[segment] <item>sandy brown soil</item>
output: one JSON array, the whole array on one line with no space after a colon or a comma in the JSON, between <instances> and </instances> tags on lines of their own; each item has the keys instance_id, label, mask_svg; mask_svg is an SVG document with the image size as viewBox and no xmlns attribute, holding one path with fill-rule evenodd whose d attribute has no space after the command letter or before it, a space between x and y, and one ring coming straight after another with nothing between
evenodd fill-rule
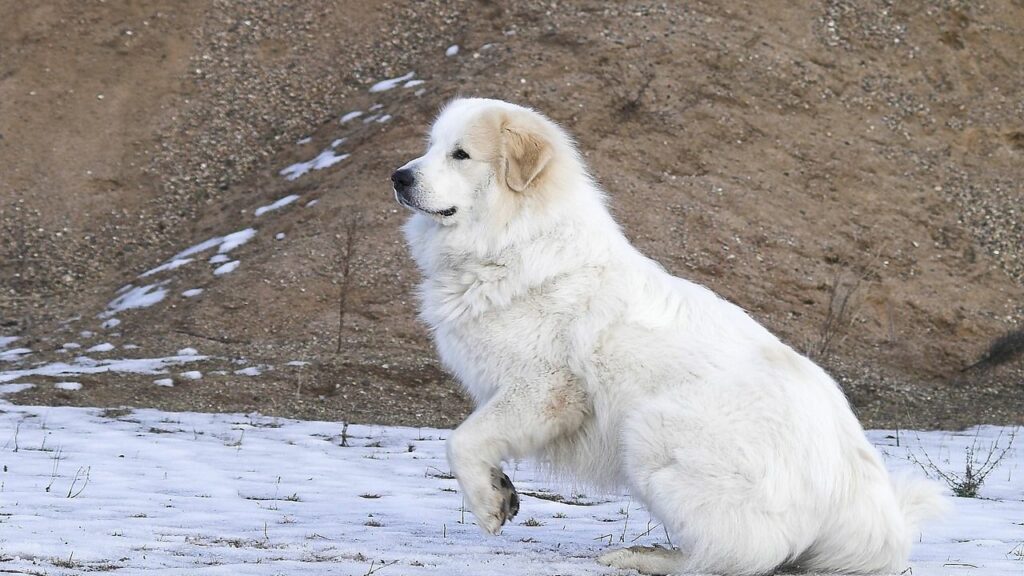
<instances>
[{"instance_id":1,"label":"sandy brown soil","mask_svg":"<svg viewBox=\"0 0 1024 576\"><path fill-rule=\"evenodd\" d=\"M53 2L40 5L1 1L0 64L0 335L20 335L35 361L55 359L63 342L137 344L136 355L163 356L189 345L217 358L202 365L205 378L157 388L151 376L83 377L80 392L56 391L41 377L34 388L6 398L20 402L242 411L416 425L453 425L469 407L438 366L425 331L415 322L414 273L398 232L405 215L392 201L387 175L421 149L423 131L440 104L455 94L499 97L535 106L573 131L632 241L674 273L705 284L739 304L836 375L867 425L936 426L1024 422L1024 370L1018 361L990 371L962 371L998 336L1024 321L1024 187L1024 3L842 1L701 3L397 2ZM238 251L239 270L215 279L202 261L155 278L170 281L171 297L151 308L122 314L118 329L103 334L96 316L120 287L189 245L254 224L260 232ZM349 160L290 182L276 174L283 166L310 158L342 136ZM359 221L343 330L338 328L345 237L353 216ZM371 83L412 70L426 81L422 96L406 88L370 95ZM388 123L338 122L341 114L378 104L394 118ZM258 219L252 209L294 192L302 200ZM236 360L273 367L257 377L235 376ZM182 298L182 289L205 287L199 298ZM455 58L443 55L451 43L463 47ZM82 329L101 333L85 341Z\"/></svg>"}]
</instances>

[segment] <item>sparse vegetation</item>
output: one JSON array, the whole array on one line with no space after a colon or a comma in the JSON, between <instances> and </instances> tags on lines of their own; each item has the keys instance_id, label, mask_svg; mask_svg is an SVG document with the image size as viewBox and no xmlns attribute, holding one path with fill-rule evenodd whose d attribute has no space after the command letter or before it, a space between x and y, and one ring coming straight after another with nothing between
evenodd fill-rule
<instances>
[{"instance_id":1,"label":"sparse vegetation","mask_svg":"<svg viewBox=\"0 0 1024 576\"><path fill-rule=\"evenodd\" d=\"M383 568L397 564L399 560L395 560L389 563L381 561L380 565L375 567L376 561L372 561L368 570L363 576L370 576Z\"/></svg>"},{"instance_id":2,"label":"sparse vegetation","mask_svg":"<svg viewBox=\"0 0 1024 576\"><path fill-rule=\"evenodd\" d=\"M980 360L964 368L963 371L968 371L974 369L983 369L997 366L1008 363L1019 357L1024 356L1024 328L1004 334L992 342L986 352Z\"/></svg>"},{"instance_id":3,"label":"sparse vegetation","mask_svg":"<svg viewBox=\"0 0 1024 576\"><path fill-rule=\"evenodd\" d=\"M847 331L853 320L854 298L861 286L864 277L858 277L851 282L844 282L842 274L838 272L829 285L829 301L826 316L817 339L809 348L808 355L813 358L827 358L833 351L834 345L846 337Z\"/></svg>"},{"instance_id":4,"label":"sparse vegetation","mask_svg":"<svg viewBox=\"0 0 1024 576\"><path fill-rule=\"evenodd\" d=\"M442 479L454 479L454 475L450 472L446 472L432 466L431 466L426 469L425 476L430 477Z\"/></svg>"},{"instance_id":5,"label":"sparse vegetation","mask_svg":"<svg viewBox=\"0 0 1024 576\"><path fill-rule=\"evenodd\" d=\"M1008 434L1005 446L999 446L1004 434L1000 431L996 438L987 448L978 446L979 438L977 433L971 443L965 450L964 469L963 473L947 472L938 466L927 452L922 450L924 460L919 459L915 454L910 453L910 459L918 465L928 476L940 479L947 484L955 496L966 498L979 498L979 492L986 479L1000 464L1012 447L1017 430L1015 429Z\"/></svg>"},{"instance_id":6,"label":"sparse vegetation","mask_svg":"<svg viewBox=\"0 0 1024 576\"><path fill-rule=\"evenodd\" d=\"M236 440L231 442L227 442L224 446L233 447L240 449L243 443L245 432L244 428L240 434L239 438Z\"/></svg>"},{"instance_id":7,"label":"sparse vegetation","mask_svg":"<svg viewBox=\"0 0 1024 576\"><path fill-rule=\"evenodd\" d=\"M340 276L339 283L338 314L339 314L336 353L341 353L343 346L343 337L345 316L347 311L351 281L352 262L356 255L357 246L362 226L362 215L359 211L349 215L345 221L343 235L335 235L335 239L337 255L336 260L337 272Z\"/></svg>"},{"instance_id":8,"label":"sparse vegetation","mask_svg":"<svg viewBox=\"0 0 1024 576\"><path fill-rule=\"evenodd\" d=\"M82 567L82 564L80 562L73 560L74 553L72 552L67 559L59 558L55 558L50 561L55 566L60 568L73 569L77 569Z\"/></svg>"},{"instance_id":9,"label":"sparse vegetation","mask_svg":"<svg viewBox=\"0 0 1024 576\"><path fill-rule=\"evenodd\" d=\"M70 499L77 497L83 492L89 483L91 467L87 466L88 467L80 467L76 472L73 478L66 497Z\"/></svg>"}]
</instances>

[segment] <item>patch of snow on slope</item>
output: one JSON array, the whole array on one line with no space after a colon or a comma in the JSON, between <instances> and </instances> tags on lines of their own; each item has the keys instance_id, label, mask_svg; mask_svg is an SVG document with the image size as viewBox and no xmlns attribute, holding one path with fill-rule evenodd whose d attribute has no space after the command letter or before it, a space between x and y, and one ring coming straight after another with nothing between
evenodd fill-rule
<instances>
[{"instance_id":1,"label":"patch of snow on slope","mask_svg":"<svg viewBox=\"0 0 1024 576\"><path fill-rule=\"evenodd\" d=\"M6 348L12 343L20 338L16 336L0 336L0 349Z\"/></svg>"},{"instance_id":2,"label":"patch of snow on slope","mask_svg":"<svg viewBox=\"0 0 1024 576\"><path fill-rule=\"evenodd\" d=\"M256 230L252 228L249 228L226 235L218 248L218 252L222 254L227 253L246 243L255 236Z\"/></svg>"},{"instance_id":3,"label":"patch of snow on slope","mask_svg":"<svg viewBox=\"0 0 1024 576\"><path fill-rule=\"evenodd\" d=\"M414 78L416 73L412 71L402 76L381 81L374 84L369 90L370 93L376 93L390 90L401 84Z\"/></svg>"},{"instance_id":4,"label":"patch of snow on slope","mask_svg":"<svg viewBox=\"0 0 1024 576\"><path fill-rule=\"evenodd\" d=\"M163 300L167 294L167 289L162 286L166 283L160 283L137 287L132 287L110 302L107 307L107 310L97 316L100 318L108 318L124 310L149 307Z\"/></svg>"},{"instance_id":5,"label":"patch of snow on slope","mask_svg":"<svg viewBox=\"0 0 1024 576\"><path fill-rule=\"evenodd\" d=\"M359 117L363 115L363 112L356 110L345 114L340 118L340 123L344 124Z\"/></svg>"},{"instance_id":6,"label":"patch of snow on slope","mask_svg":"<svg viewBox=\"0 0 1024 576\"><path fill-rule=\"evenodd\" d=\"M82 388L82 384L78 382L68 381L64 382L58 382L54 384L55 388L63 390L72 391L80 390Z\"/></svg>"},{"instance_id":7,"label":"patch of snow on slope","mask_svg":"<svg viewBox=\"0 0 1024 576\"><path fill-rule=\"evenodd\" d=\"M312 170L321 170L330 167L347 158L351 155L346 153L340 155L336 154L333 148L327 148L321 152L318 156L307 162L300 162L289 166L281 170L279 174L288 180L293 181L304 175Z\"/></svg>"},{"instance_id":8,"label":"patch of snow on slope","mask_svg":"<svg viewBox=\"0 0 1024 576\"><path fill-rule=\"evenodd\" d=\"M52 453L36 450L7 451L3 499L6 514L0 528L6 570L18 573L72 573L62 567L70 556L80 572L113 569L133 574L248 575L299 574L364 574L383 565L380 574L475 576L483 574L531 574L573 576L609 576L621 573L595 564L595 557L613 547L667 544L662 530L643 508L621 494L584 498L570 485L543 481L544 473L525 463L505 468L520 492L522 511L498 538L483 535L463 505L457 482L448 473L444 444L451 431L352 425L347 428L347 447L341 445L341 426L336 422L305 422L249 415L178 413L139 409L124 419L104 418L100 409L18 406L2 403L0 430L19 430L19 444L29 447L62 446L55 474ZM1024 455L1014 451L981 490L987 499L956 499L956 512L944 521L928 523L914 542L910 564L914 575L1020 576L1023 561L1012 553L1024 539L1021 469ZM937 463L962 452L974 439L975 430L959 433L925 432L914 438L903 432L899 448L889 431L869 431L869 437L886 453L886 465L899 472L913 467L906 459L907 449L927 449ZM1008 430L985 426L975 431L984 446ZM952 472L963 462L954 459L943 467ZM93 480L79 491L86 468ZM65 497L73 484L77 497Z\"/></svg>"},{"instance_id":9,"label":"patch of snow on slope","mask_svg":"<svg viewBox=\"0 0 1024 576\"><path fill-rule=\"evenodd\" d=\"M116 318L109 318L101 324L101 327L105 329L111 329L116 327L121 324L120 320Z\"/></svg>"},{"instance_id":10,"label":"patch of snow on slope","mask_svg":"<svg viewBox=\"0 0 1024 576\"><path fill-rule=\"evenodd\" d=\"M189 289L182 292L181 294L183 297L190 298L195 297L203 293L204 289L198 288Z\"/></svg>"},{"instance_id":11,"label":"patch of snow on slope","mask_svg":"<svg viewBox=\"0 0 1024 576\"><path fill-rule=\"evenodd\" d=\"M165 387L173 387L174 383L172 378L162 378L161 379L157 379L153 381L154 385Z\"/></svg>"},{"instance_id":12,"label":"patch of snow on slope","mask_svg":"<svg viewBox=\"0 0 1024 576\"><path fill-rule=\"evenodd\" d=\"M87 357L76 357L72 363L58 362L43 364L19 370L0 371L0 383L12 381L22 377L35 375L60 377L61 376L74 376L86 374L97 374L110 372L119 373L161 374L167 373L167 367L185 363L206 360L208 356L198 355L160 357L156 358L110 359L97 361Z\"/></svg>"},{"instance_id":13,"label":"patch of snow on slope","mask_svg":"<svg viewBox=\"0 0 1024 576\"><path fill-rule=\"evenodd\" d=\"M181 259L192 255L201 253L218 246L223 242L224 237L214 237L192 246L174 256L171 260Z\"/></svg>"},{"instance_id":14,"label":"patch of snow on slope","mask_svg":"<svg viewBox=\"0 0 1024 576\"><path fill-rule=\"evenodd\" d=\"M141 274L138 278L142 278L165 271L177 269L178 268L193 261L193 258L181 258L179 259L174 259Z\"/></svg>"},{"instance_id":15,"label":"patch of snow on slope","mask_svg":"<svg viewBox=\"0 0 1024 576\"><path fill-rule=\"evenodd\" d=\"M32 388L36 385L29 383L13 383L11 384L0 384L0 396L7 394L12 394L20 392Z\"/></svg>"},{"instance_id":16,"label":"patch of snow on slope","mask_svg":"<svg viewBox=\"0 0 1024 576\"><path fill-rule=\"evenodd\" d=\"M20 361L24 355L32 354L32 350L28 348L13 348L15 349L4 350L0 351L0 362L13 362Z\"/></svg>"},{"instance_id":17,"label":"patch of snow on slope","mask_svg":"<svg viewBox=\"0 0 1024 576\"><path fill-rule=\"evenodd\" d=\"M246 243L256 234L256 230L252 228L247 228L227 235L222 237L214 237L193 246L175 255L172 260L180 259L204 252L218 246L219 253L226 253Z\"/></svg>"},{"instance_id":18,"label":"patch of snow on slope","mask_svg":"<svg viewBox=\"0 0 1024 576\"><path fill-rule=\"evenodd\" d=\"M224 264L216 268L213 272L214 276L219 276L227 274L233 272L239 265L241 261L235 260Z\"/></svg>"},{"instance_id":19,"label":"patch of snow on slope","mask_svg":"<svg viewBox=\"0 0 1024 576\"><path fill-rule=\"evenodd\" d=\"M87 352L105 352L113 350L115 346L108 342L95 345L87 349Z\"/></svg>"},{"instance_id":20,"label":"patch of snow on slope","mask_svg":"<svg viewBox=\"0 0 1024 576\"><path fill-rule=\"evenodd\" d=\"M265 213L279 209L290 204L299 199L299 195L291 194L280 199L268 205L257 208L254 212L254 216L259 217Z\"/></svg>"}]
</instances>

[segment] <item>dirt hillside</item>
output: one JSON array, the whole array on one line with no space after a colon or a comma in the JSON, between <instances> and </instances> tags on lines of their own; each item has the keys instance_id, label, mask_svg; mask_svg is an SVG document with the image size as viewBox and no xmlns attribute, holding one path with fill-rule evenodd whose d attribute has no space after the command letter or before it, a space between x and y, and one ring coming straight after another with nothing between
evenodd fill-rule
<instances>
[{"instance_id":1,"label":"dirt hillside","mask_svg":"<svg viewBox=\"0 0 1024 576\"><path fill-rule=\"evenodd\" d=\"M14 381L36 385L4 397L15 402L245 411L352 421L447 426L457 423L470 406L437 363L427 335L415 318L415 273L400 236L404 213L393 201L387 175L421 150L423 133L440 105L457 94L496 97L534 106L572 131L631 240L671 271L719 291L833 372L868 426L947 426L1024 421L1024 368L1018 360L988 371L968 370L994 338L1024 325L1024 3L846 1L802 2L498 2L168 1L27 3L0 0L0 335L33 352L0 359L0 373L85 356L97 360L168 357L187 347L208 358L170 369L173 386L153 385L160 376L127 372L76 375L80 391L53 388L62 375L28 375ZM222 242L177 267L138 277L192 246L251 228L253 237L231 250ZM139 290L156 302L117 312L116 297ZM318 157L325 166L289 180L281 170ZM393 90L370 92L376 82L411 74ZM292 194L299 198L256 214Z\"/></svg>"}]
</instances>

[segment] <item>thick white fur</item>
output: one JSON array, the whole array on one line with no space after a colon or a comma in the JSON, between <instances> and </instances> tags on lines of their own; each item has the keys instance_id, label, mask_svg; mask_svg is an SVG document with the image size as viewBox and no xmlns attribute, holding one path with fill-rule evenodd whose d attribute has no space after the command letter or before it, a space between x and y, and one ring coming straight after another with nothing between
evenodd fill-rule
<instances>
[{"instance_id":1,"label":"thick white fur","mask_svg":"<svg viewBox=\"0 0 1024 576\"><path fill-rule=\"evenodd\" d=\"M490 471L512 458L537 457L561 472L603 488L626 487L667 527L680 551L621 551L601 557L606 564L661 573L669 561L676 571L741 575L766 574L783 565L819 572L886 573L902 571L920 520L939 512L943 503L934 484L912 478L893 483L836 383L818 366L783 343L739 308L699 285L672 276L629 244L606 208L604 193L593 183L571 139L552 122L531 110L495 100L459 99L447 106L434 124L426 154L404 166L416 174L416 199L426 210L458 209L451 217L416 210L405 227L408 244L421 272L422 317L433 333L441 359L472 397L478 407L449 440L449 462L482 529L499 533L501 496ZM504 185L500 141L507 127L528 131L549 146L550 159L532 187L518 193ZM451 151L464 147L472 159L453 160ZM488 129L496 147L484 151ZM482 122L489 115L502 121Z\"/></svg>"}]
</instances>

